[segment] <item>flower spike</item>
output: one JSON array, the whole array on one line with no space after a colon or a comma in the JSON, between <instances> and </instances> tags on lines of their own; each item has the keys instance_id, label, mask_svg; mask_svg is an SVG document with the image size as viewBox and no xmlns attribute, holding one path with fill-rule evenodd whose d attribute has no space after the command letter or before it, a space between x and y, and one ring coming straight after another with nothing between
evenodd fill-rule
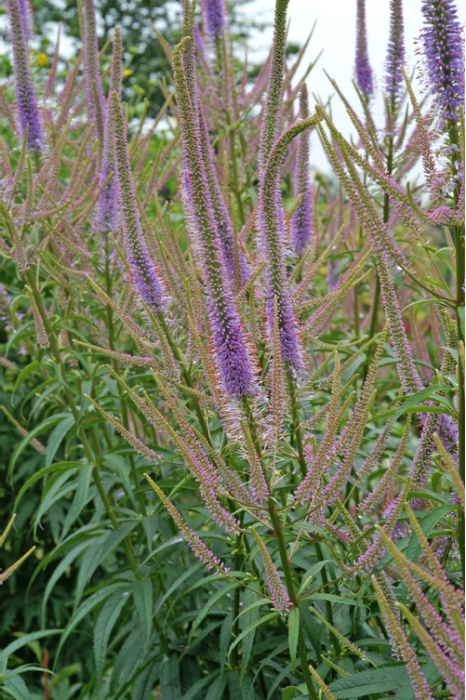
<instances>
[{"instance_id":1,"label":"flower spike","mask_svg":"<svg viewBox=\"0 0 466 700\"><path fill-rule=\"evenodd\" d=\"M10 22L13 57L14 75L19 118L22 136L27 132L27 145L30 150L37 153L43 149L43 136L39 109L32 82L29 65L27 35L28 18L25 14L25 3L19 0L7 0L6 6Z\"/></svg>"},{"instance_id":2,"label":"flower spike","mask_svg":"<svg viewBox=\"0 0 466 700\"><path fill-rule=\"evenodd\" d=\"M365 0L357 0L357 33L356 52L355 71L356 83L362 95L368 100L373 94L373 83L372 70L369 63L368 52L366 26Z\"/></svg>"},{"instance_id":3,"label":"flower spike","mask_svg":"<svg viewBox=\"0 0 466 700\"><path fill-rule=\"evenodd\" d=\"M144 303L155 313L161 312L164 308L164 297L162 287L147 248L143 235L139 213L133 183L124 122L117 94L113 92L110 106L115 152L115 161L120 205L123 223L124 239L131 271L134 283Z\"/></svg>"},{"instance_id":4,"label":"flower spike","mask_svg":"<svg viewBox=\"0 0 466 700\"><path fill-rule=\"evenodd\" d=\"M309 132L305 132L299 136L295 168L294 197L302 193L302 198L292 218L292 240L293 246L297 253L302 255L310 245L313 234L313 224L311 208L311 190L310 175L309 152ZM299 113L301 120L309 117L309 105L307 85L304 82L300 94L300 109Z\"/></svg>"},{"instance_id":5,"label":"flower spike","mask_svg":"<svg viewBox=\"0 0 466 700\"><path fill-rule=\"evenodd\" d=\"M385 87L386 94L393 102L398 96L403 83L403 78L400 67L404 65L405 56L402 0L390 0L390 30L386 64Z\"/></svg>"}]
</instances>

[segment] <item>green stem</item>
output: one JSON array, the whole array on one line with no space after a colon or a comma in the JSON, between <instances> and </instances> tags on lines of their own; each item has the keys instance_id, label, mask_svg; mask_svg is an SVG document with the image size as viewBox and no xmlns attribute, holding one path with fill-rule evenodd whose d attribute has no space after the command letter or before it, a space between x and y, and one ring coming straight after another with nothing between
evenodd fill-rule
<instances>
[{"instance_id":1,"label":"green stem","mask_svg":"<svg viewBox=\"0 0 466 700\"><path fill-rule=\"evenodd\" d=\"M292 435L296 442L296 446L298 454L298 460L302 477L304 478L307 473L307 467L304 453L299 412L299 408L295 388L293 377L289 371L287 371L287 384L290 402L292 421L291 427Z\"/></svg>"}]
</instances>

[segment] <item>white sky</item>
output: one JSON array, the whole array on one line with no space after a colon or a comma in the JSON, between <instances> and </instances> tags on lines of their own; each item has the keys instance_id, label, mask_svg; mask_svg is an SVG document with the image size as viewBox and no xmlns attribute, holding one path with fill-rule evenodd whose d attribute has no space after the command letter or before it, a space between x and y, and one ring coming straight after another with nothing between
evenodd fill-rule
<instances>
[{"instance_id":1,"label":"white sky","mask_svg":"<svg viewBox=\"0 0 466 700\"><path fill-rule=\"evenodd\" d=\"M323 53L307 80L310 95L315 94L325 102L333 90L323 71L324 67L350 101L356 108L359 101L352 85L355 53L355 28L356 0L290 0L288 10L290 20L289 41L304 44L315 20L317 24L307 52L305 66L323 49ZM368 35L369 60L374 73L378 99L375 100L375 114L377 124L383 125L383 107L380 98L380 89L383 85L384 71L389 31L389 0L366 0L366 20ZM414 47L414 38L419 36L422 25L421 0L404 0L405 44L408 70L412 69L415 64ZM273 23L274 0L254 0L244 7L244 12L251 16ZM332 111L335 123L346 137L352 128L340 99L336 95L332 102ZM271 27L249 42L250 47L262 47L253 55L258 58L266 54L266 47L270 46L272 31ZM316 136L312 135L312 164L320 170L328 170L327 161ZM465 3L457 0L458 14L461 24L465 23Z\"/></svg>"}]
</instances>

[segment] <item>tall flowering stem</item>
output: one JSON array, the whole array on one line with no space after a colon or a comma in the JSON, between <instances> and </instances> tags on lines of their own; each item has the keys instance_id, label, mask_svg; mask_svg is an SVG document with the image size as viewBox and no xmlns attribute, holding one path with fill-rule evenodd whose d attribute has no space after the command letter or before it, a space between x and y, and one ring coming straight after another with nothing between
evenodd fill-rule
<instances>
[{"instance_id":1,"label":"tall flowering stem","mask_svg":"<svg viewBox=\"0 0 466 700\"><path fill-rule=\"evenodd\" d=\"M356 30L357 34L356 45L355 73L356 83L362 95L368 100L373 94L373 83L372 70L369 63L367 39L366 24L366 19L365 0L357 0L357 25Z\"/></svg>"},{"instance_id":2,"label":"tall flowering stem","mask_svg":"<svg viewBox=\"0 0 466 700\"><path fill-rule=\"evenodd\" d=\"M27 15L26 4L17 0L7 0L6 6L9 17L13 52L14 77L16 90L16 96L21 132L23 136L27 133L27 146L33 153L39 153L42 149L44 143L39 109L31 77L28 58L27 28L29 24L29 19Z\"/></svg>"},{"instance_id":3,"label":"tall flowering stem","mask_svg":"<svg viewBox=\"0 0 466 700\"><path fill-rule=\"evenodd\" d=\"M208 310L215 352L224 386L229 394L238 397L252 393L254 386L253 369L240 318L227 282L228 278L211 201L208 195L209 189L202 149L201 138L196 106L193 102L195 95L188 85L183 65L183 53L191 51L192 39L186 36L173 52L174 80L182 134L183 152L190 212L198 239L208 301Z\"/></svg>"},{"instance_id":4,"label":"tall flowering stem","mask_svg":"<svg viewBox=\"0 0 466 700\"><path fill-rule=\"evenodd\" d=\"M302 255L311 243L312 237L311 189L310 176L309 149L310 132L305 132L299 136L296 163L295 162L294 195L296 197L302 193L302 198L296 209L292 218L292 243L295 250L298 254ZM299 115L301 119L306 119L309 115L309 108L308 91L305 82L301 88L300 97L300 108Z\"/></svg>"},{"instance_id":5,"label":"tall flowering stem","mask_svg":"<svg viewBox=\"0 0 466 700\"><path fill-rule=\"evenodd\" d=\"M403 13L402 0L390 0L390 30L386 63L385 86L385 92L393 106L399 94L403 83L403 78L400 67L404 65L405 58Z\"/></svg>"},{"instance_id":6,"label":"tall flowering stem","mask_svg":"<svg viewBox=\"0 0 466 700\"><path fill-rule=\"evenodd\" d=\"M130 267L134 283L144 303L155 313L163 312L164 306L164 298L162 286L149 254L144 238L133 183L124 122L120 104L116 92L112 92L110 105L113 136L114 136L115 160L120 205L123 223L124 240Z\"/></svg>"}]
</instances>

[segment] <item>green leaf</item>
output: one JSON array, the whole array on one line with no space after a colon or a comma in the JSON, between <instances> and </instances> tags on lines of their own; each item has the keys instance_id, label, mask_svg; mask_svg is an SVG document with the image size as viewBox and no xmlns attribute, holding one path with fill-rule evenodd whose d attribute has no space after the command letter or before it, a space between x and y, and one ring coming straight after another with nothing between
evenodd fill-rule
<instances>
[{"instance_id":1,"label":"green leaf","mask_svg":"<svg viewBox=\"0 0 466 700\"><path fill-rule=\"evenodd\" d=\"M276 618L279 614L278 612L272 612L268 614L255 621L244 630L240 634L233 642L230 646L228 652L228 658L232 651L242 639L243 639L254 630L261 625L271 620Z\"/></svg>"},{"instance_id":2,"label":"green leaf","mask_svg":"<svg viewBox=\"0 0 466 700\"><path fill-rule=\"evenodd\" d=\"M256 600L257 595L254 591L260 590L260 582L255 580L249 583L249 588L244 591L243 596L243 604L245 609L242 612L240 619L241 629L245 629L251 625L259 616L259 610L260 606L265 604L264 599ZM240 681L242 681L247 670L253 648L255 633L255 629L251 633L244 638L242 646L242 657L241 664Z\"/></svg>"},{"instance_id":3,"label":"green leaf","mask_svg":"<svg viewBox=\"0 0 466 700\"><path fill-rule=\"evenodd\" d=\"M407 671L404 666L379 667L376 669L364 671L338 680L330 684L329 688L337 700L348 700L352 698L356 698L365 697L372 694L398 691L411 684Z\"/></svg>"},{"instance_id":4,"label":"green leaf","mask_svg":"<svg viewBox=\"0 0 466 700\"><path fill-rule=\"evenodd\" d=\"M68 531L71 526L79 516L85 503L87 501L90 483L93 469L92 465L86 463L81 466L78 475L77 486L73 500L68 510L60 537L61 542L65 538Z\"/></svg>"},{"instance_id":5,"label":"green leaf","mask_svg":"<svg viewBox=\"0 0 466 700\"><path fill-rule=\"evenodd\" d=\"M323 600L342 604L351 605L362 607L366 607L364 604L354 600L349 599L345 597L332 594L320 593L317 593L306 596L306 600Z\"/></svg>"},{"instance_id":6,"label":"green leaf","mask_svg":"<svg viewBox=\"0 0 466 700\"><path fill-rule=\"evenodd\" d=\"M71 633L85 616L104 600L113 594L118 592L121 594L128 591L129 584L116 583L110 584L92 594L89 598L85 600L74 614L65 629L57 650L57 658L64 644Z\"/></svg>"},{"instance_id":7,"label":"green leaf","mask_svg":"<svg viewBox=\"0 0 466 700\"><path fill-rule=\"evenodd\" d=\"M13 453L9 463L7 479L11 479L14 468L19 458L31 441L46 430L60 422L63 418L68 416L68 413L59 413L47 418L32 430L28 434L16 447Z\"/></svg>"},{"instance_id":8,"label":"green leaf","mask_svg":"<svg viewBox=\"0 0 466 700\"><path fill-rule=\"evenodd\" d=\"M213 678L217 680L216 686L218 690L219 686L218 681L222 682L222 679L218 678L220 671L216 670L218 671L211 672L206 676L202 678L192 685L192 686L179 700L195 700L198 696L199 691L203 690L206 686L212 683ZM214 696L216 700L222 696L218 694ZM226 684L226 679L225 677L223 688Z\"/></svg>"},{"instance_id":9,"label":"green leaf","mask_svg":"<svg viewBox=\"0 0 466 700\"><path fill-rule=\"evenodd\" d=\"M162 700L179 700L182 694L179 673L179 661L178 656L173 652L168 659L166 659L161 672L160 685Z\"/></svg>"},{"instance_id":10,"label":"green leaf","mask_svg":"<svg viewBox=\"0 0 466 700\"><path fill-rule=\"evenodd\" d=\"M73 561L92 543L92 540L87 540L74 546L68 554L62 559L57 567L48 581L42 600L42 608L41 615L43 626L45 623L46 604L52 590L58 580L68 568Z\"/></svg>"},{"instance_id":11,"label":"green leaf","mask_svg":"<svg viewBox=\"0 0 466 700\"><path fill-rule=\"evenodd\" d=\"M97 676L100 678L103 670L109 637L114 626L117 621L122 610L129 598L128 592L124 591L123 593L119 592L114 594L106 600L101 609L94 630L94 652Z\"/></svg>"},{"instance_id":12,"label":"green leaf","mask_svg":"<svg viewBox=\"0 0 466 700\"><path fill-rule=\"evenodd\" d=\"M383 417L393 416L395 421L402 415L407 412L443 412L436 407L428 406L418 406L420 402L429 398L435 400L444 405L451 411L451 406L446 400L444 396L439 395L435 392L444 391L451 391L451 387L446 385L432 385L406 398L401 405L397 408L375 416L375 419L379 419ZM415 410L410 411L411 407ZM431 410L435 408L435 411Z\"/></svg>"},{"instance_id":13,"label":"green leaf","mask_svg":"<svg viewBox=\"0 0 466 700\"><path fill-rule=\"evenodd\" d=\"M16 498L13 510L16 511L18 505L25 492L36 482L51 473L55 474L63 470L78 469L82 464L82 462L74 461L67 462L60 462L40 470L31 476L21 488Z\"/></svg>"},{"instance_id":14,"label":"green leaf","mask_svg":"<svg viewBox=\"0 0 466 700\"><path fill-rule=\"evenodd\" d=\"M190 634L190 639L192 636L213 606L220 600L228 593L238 587L238 582L229 582L228 585L222 587L217 593L210 597L206 604L200 612L197 617L192 626Z\"/></svg>"},{"instance_id":15,"label":"green leaf","mask_svg":"<svg viewBox=\"0 0 466 700\"><path fill-rule=\"evenodd\" d=\"M1 690L8 693L15 700L31 700L31 696L29 691L25 682L21 676L16 676L7 678L3 684L0 683Z\"/></svg>"},{"instance_id":16,"label":"green leaf","mask_svg":"<svg viewBox=\"0 0 466 700\"><path fill-rule=\"evenodd\" d=\"M58 449L63 439L74 424L75 426L75 420L73 415L68 415L54 428L49 437L47 444L47 449L45 459L45 463L46 467L51 465Z\"/></svg>"},{"instance_id":17,"label":"green leaf","mask_svg":"<svg viewBox=\"0 0 466 700\"><path fill-rule=\"evenodd\" d=\"M296 662L299 633L300 619L298 607L293 607L290 611L288 617L288 639L292 673L294 674L296 669Z\"/></svg>"},{"instance_id":18,"label":"green leaf","mask_svg":"<svg viewBox=\"0 0 466 700\"><path fill-rule=\"evenodd\" d=\"M28 644L32 641L57 634L63 633L63 629L51 629L30 633L22 636L18 639L11 643L0 652L0 660L3 661L19 649Z\"/></svg>"},{"instance_id":19,"label":"green leaf","mask_svg":"<svg viewBox=\"0 0 466 700\"><path fill-rule=\"evenodd\" d=\"M152 628L153 602L153 588L151 578L147 578L141 581L135 581L133 584L133 596L134 600L145 636L146 642L149 640Z\"/></svg>"},{"instance_id":20,"label":"green leaf","mask_svg":"<svg viewBox=\"0 0 466 700\"><path fill-rule=\"evenodd\" d=\"M298 698L302 698L306 697L301 694L301 690L298 687L294 686L288 686L282 690L282 700L294 700Z\"/></svg>"}]
</instances>

